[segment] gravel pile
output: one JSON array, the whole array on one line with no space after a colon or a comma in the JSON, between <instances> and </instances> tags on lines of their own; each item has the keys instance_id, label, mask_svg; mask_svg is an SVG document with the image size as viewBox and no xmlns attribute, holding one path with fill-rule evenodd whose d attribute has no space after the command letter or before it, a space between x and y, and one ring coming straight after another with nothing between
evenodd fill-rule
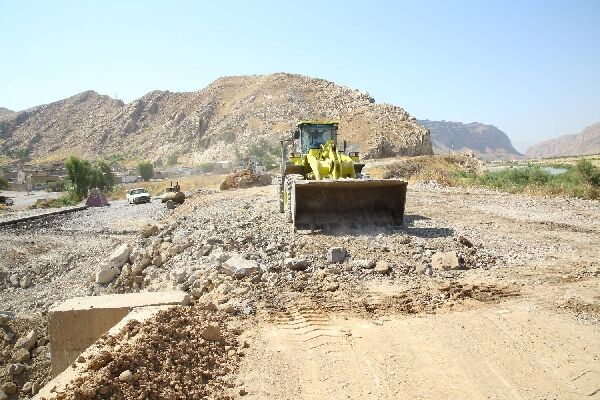
<instances>
[{"instance_id":1,"label":"gravel pile","mask_svg":"<svg viewBox=\"0 0 600 400\"><path fill-rule=\"evenodd\" d=\"M248 343L237 341L240 331L239 324L229 315L196 307L176 307L159 313L155 318L143 324L132 320L119 335L107 337L101 341L98 353L91 360L80 360L88 363L87 372L72 382L64 393L56 393L55 399L170 399L230 399L243 392L243 388L236 388L232 376Z\"/></svg>"}]
</instances>

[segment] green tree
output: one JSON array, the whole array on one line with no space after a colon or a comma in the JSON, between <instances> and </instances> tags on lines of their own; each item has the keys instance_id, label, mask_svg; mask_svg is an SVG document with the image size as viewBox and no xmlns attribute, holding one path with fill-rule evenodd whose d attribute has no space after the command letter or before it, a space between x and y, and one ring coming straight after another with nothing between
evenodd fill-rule
<instances>
[{"instance_id":1,"label":"green tree","mask_svg":"<svg viewBox=\"0 0 600 400\"><path fill-rule=\"evenodd\" d=\"M255 143L249 146L245 153L245 158L250 157L255 157L259 163L269 169L271 168L273 164L277 162L278 158L280 155L280 151L277 146L271 143L267 139L262 138Z\"/></svg>"},{"instance_id":2,"label":"green tree","mask_svg":"<svg viewBox=\"0 0 600 400\"><path fill-rule=\"evenodd\" d=\"M90 188L97 188L103 191L107 191L111 190L114 185L115 180L114 175L111 170L109 165L103 161L99 161L96 166L92 171L91 177Z\"/></svg>"},{"instance_id":3,"label":"green tree","mask_svg":"<svg viewBox=\"0 0 600 400\"><path fill-rule=\"evenodd\" d=\"M152 163L148 161L143 161L138 164L138 170L140 175L144 181L146 181L150 180L153 176L154 172Z\"/></svg>"},{"instance_id":4,"label":"green tree","mask_svg":"<svg viewBox=\"0 0 600 400\"><path fill-rule=\"evenodd\" d=\"M68 160L66 161L65 166L68 172L69 179L72 183L74 192L80 199L88 195L93 176L92 168L89 162L85 160L82 160L75 156L70 156Z\"/></svg>"},{"instance_id":5,"label":"green tree","mask_svg":"<svg viewBox=\"0 0 600 400\"><path fill-rule=\"evenodd\" d=\"M7 189L8 187L8 181L4 176L0 176L0 189Z\"/></svg>"}]
</instances>

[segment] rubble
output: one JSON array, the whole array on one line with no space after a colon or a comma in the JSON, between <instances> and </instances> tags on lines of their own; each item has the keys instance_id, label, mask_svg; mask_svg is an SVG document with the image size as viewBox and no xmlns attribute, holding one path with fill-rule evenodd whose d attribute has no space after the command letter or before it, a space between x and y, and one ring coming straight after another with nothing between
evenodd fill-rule
<instances>
[{"instance_id":1,"label":"rubble","mask_svg":"<svg viewBox=\"0 0 600 400\"><path fill-rule=\"evenodd\" d=\"M449 270L454 270L462 268L463 263L457 253L453 251L448 252L436 252L432 257L431 261L431 265L434 269Z\"/></svg>"},{"instance_id":2,"label":"rubble","mask_svg":"<svg viewBox=\"0 0 600 400\"><path fill-rule=\"evenodd\" d=\"M124 264L128 261L131 251L131 247L128 243L123 243L114 250L107 260L107 264L112 267L118 269L122 268Z\"/></svg>"},{"instance_id":3,"label":"rubble","mask_svg":"<svg viewBox=\"0 0 600 400\"><path fill-rule=\"evenodd\" d=\"M147 238L154 235L158 232L158 226L154 224L151 224L147 223L149 224L144 224L139 230L140 236L143 238Z\"/></svg>"},{"instance_id":4,"label":"rubble","mask_svg":"<svg viewBox=\"0 0 600 400\"><path fill-rule=\"evenodd\" d=\"M336 263L340 263L344 262L346 255L347 254L345 249L341 247L332 247L328 249L327 256L327 260L330 262Z\"/></svg>"},{"instance_id":5,"label":"rubble","mask_svg":"<svg viewBox=\"0 0 600 400\"><path fill-rule=\"evenodd\" d=\"M19 338L15 344L15 348L19 348L24 349L28 351L32 349L36 346L37 339L35 331L32 330L25 336Z\"/></svg>"},{"instance_id":6,"label":"rubble","mask_svg":"<svg viewBox=\"0 0 600 400\"><path fill-rule=\"evenodd\" d=\"M45 311L55 302L77 295L95 295L117 292L183 290L193 298L191 310L173 313L179 321L172 321L165 316L119 342L120 349L109 340L106 355L90 362L89 381L79 382L81 390L87 389L137 398L141 393L130 383L139 378L164 389L159 398L187 396L196 389L181 381L179 393L161 385L157 376L143 375L138 362L132 357L161 342L153 334L165 338L175 334L183 342L189 333L185 320L198 332L205 332L192 347L164 341L170 355L191 347L198 365L208 362L206 356L195 352L207 347L219 361L218 377L228 376L224 369L234 366L239 357L232 342L235 329L223 322L243 318L269 318L305 305L324 310L335 310L338 306L376 315L379 311L412 313L433 310L461 299L478 299L480 293L467 286L439 293L430 286L465 277L483 279L496 270L539 259L546 254L555 254L558 244L544 248L506 234L499 239L498 228L460 222L447 222L443 207L437 217L421 218L416 214L434 212L430 202L437 201L435 210L444 206L447 188L413 195L411 213L402 229L350 229L340 232L294 233L293 229L278 213L274 187L214 193L191 198L171 213L158 214L163 207L153 204L136 207L121 207L118 201L106 209L92 209L46 221L37 221L33 227L15 227L7 234L1 233L0 249L8 256L0 261L0 299L5 309L15 313L0 313L0 325L11 327L0 334L13 333L5 360L1 367L6 376L14 354L13 341L23 340L32 331L30 359L21 362L22 369L14 380L20 394L26 381L32 383L31 390L47 381L48 344L44 340ZM398 287L407 287L419 294L413 302L380 305L368 288L381 282ZM512 207L516 197L498 195L490 200L495 209ZM596 206L575 200L580 214L592 213ZM32 276L35 290L20 288L20 280L26 276ZM149 363L172 372L172 366L157 358ZM545 200L547 209L564 208L560 200ZM223 394L222 388L213 386L201 396ZM530 213L539 208L533 203L521 206ZM130 381L118 378L127 369L132 373ZM471 248L460 237L478 239ZM141 337L146 341L138 346L129 338ZM34 315L34 322L24 322L22 315ZM202 376L201 367L194 367L190 372ZM569 224L578 219L569 214ZM103 268L106 275L96 279ZM152 234L142 233L146 226Z\"/></svg>"}]
</instances>

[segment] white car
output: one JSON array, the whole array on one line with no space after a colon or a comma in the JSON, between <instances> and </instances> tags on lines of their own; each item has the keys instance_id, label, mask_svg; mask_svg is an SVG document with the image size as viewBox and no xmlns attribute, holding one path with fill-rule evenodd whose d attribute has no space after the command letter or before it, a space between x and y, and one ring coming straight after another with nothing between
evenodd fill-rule
<instances>
[{"instance_id":1,"label":"white car","mask_svg":"<svg viewBox=\"0 0 600 400\"><path fill-rule=\"evenodd\" d=\"M151 199L151 197L147 190L142 188L137 188L130 190L126 195L127 201L131 204L135 204L150 203Z\"/></svg>"},{"instance_id":2,"label":"white car","mask_svg":"<svg viewBox=\"0 0 600 400\"><path fill-rule=\"evenodd\" d=\"M14 205L14 201L10 198L5 196L0 196L0 204L3 204L7 206L11 206Z\"/></svg>"}]
</instances>

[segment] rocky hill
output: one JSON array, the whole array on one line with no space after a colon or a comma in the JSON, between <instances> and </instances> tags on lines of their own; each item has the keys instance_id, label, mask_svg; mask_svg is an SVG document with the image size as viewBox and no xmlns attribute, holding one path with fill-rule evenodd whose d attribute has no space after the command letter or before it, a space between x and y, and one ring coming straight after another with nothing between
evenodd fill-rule
<instances>
[{"instance_id":1,"label":"rocky hill","mask_svg":"<svg viewBox=\"0 0 600 400\"><path fill-rule=\"evenodd\" d=\"M0 118L10 115L14 113L14 111L8 109L3 107L0 107Z\"/></svg>"},{"instance_id":2,"label":"rocky hill","mask_svg":"<svg viewBox=\"0 0 600 400\"><path fill-rule=\"evenodd\" d=\"M596 154L600 153L600 122L587 126L581 133L574 135L567 135L539 143L532 146L527 150L527 155L530 157L540 158L545 157L570 156L592 154Z\"/></svg>"},{"instance_id":3,"label":"rocky hill","mask_svg":"<svg viewBox=\"0 0 600 400\"><path fill-rule=\"evenodd\" d=\"M476 122L465 124L460 122L442 121L419 120L418 123L430 130L433 149L435 153L446 153L450 151L472 150L477 155L483 159L489 160L502 159L512 159L521 158L522 156L513 146L508 136L496 127L492 125L488 125Z\"/></svg>"},{"instance_id":4,"label":"rocky hill","mask_svg":"<svg viewBox=\"0 0 600 400\"><path fill-rule=\"evenodd\" d=\"M204 89L196 92L175 93L167 91L153 91L127 104L92 91L87 91L63 100L16 113L0 122L0 152L10 155L20 148L29 148L32 159L40 161L63 159L72 153L88 158L114 154L133 159L165 160L172 152L180 154L180 161L189 165L219 159L232 158L236 152L243 154L247 147L263 139L275 144L282 135L287 135L298 120L326 118L340 121L340 139L356 144L365 157L372 158L400 155L432 154L429 132L401 107L385 104L377 104L368 94L319 79L283 73L269 75L230 77L218 79Z\"/></svg>"}]
</instances>

